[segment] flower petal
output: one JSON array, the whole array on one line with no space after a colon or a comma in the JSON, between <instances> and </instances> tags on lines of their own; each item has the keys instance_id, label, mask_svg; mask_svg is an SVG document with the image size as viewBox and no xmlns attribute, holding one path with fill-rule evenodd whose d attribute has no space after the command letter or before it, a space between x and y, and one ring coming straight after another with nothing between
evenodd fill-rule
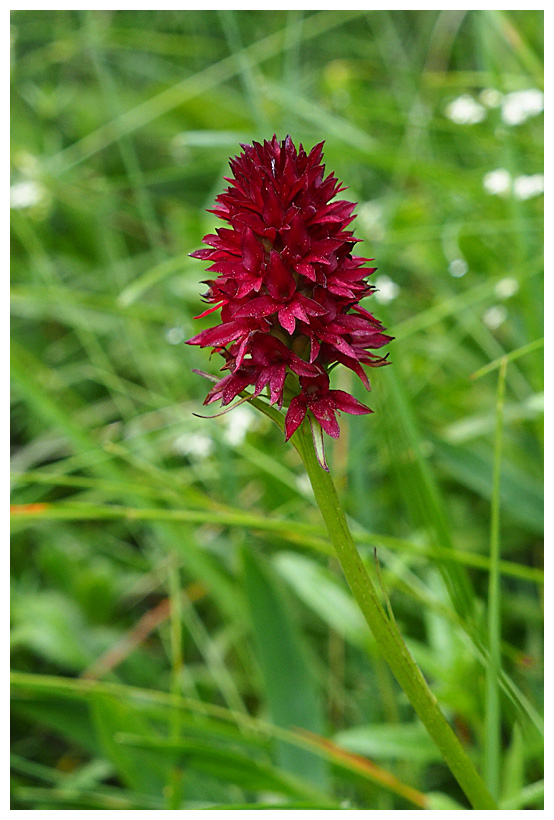
<instances>
[{"instance_id":1,"label":"flower petal","mask_svg":"<svg viewBox=\"0 0 554 820\"><path fill-rule=\"evenodd\" d=\"M296 396L291 400L285 419L285 441L288 441L289 439L301 424L305 417L306 413L306 406L302 396Z\"/></svg>"},{"instance_id":2,"label":"flower petal","mask_svg":"<svg viewBox=\"0 0 554 820\"><path fill-rule=\"evenodd\" d=\"M337 409L351 414L358 415L373 413L371 409L346 392L341 390L331 390L329 394Z\"/></svg>"}]
</instances>

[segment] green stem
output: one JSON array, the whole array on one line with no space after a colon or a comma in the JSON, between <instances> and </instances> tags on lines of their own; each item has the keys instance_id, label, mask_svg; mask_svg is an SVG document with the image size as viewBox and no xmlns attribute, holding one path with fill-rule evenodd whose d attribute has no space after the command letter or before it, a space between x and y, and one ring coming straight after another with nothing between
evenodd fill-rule
<instances>
[{"instance_id":1,"label":"green stem","mask_svg":"<svg viewBox=\"0 0 554 820\"><path fill-rule=\"evenodd\" d=\"M501 667L500 581L500 483L503 428L503 417L506 377L508 358L504 356L499 369L496 409L496 426L494 450L493 484L491 506L490 551L490 562L488 603L489 662L487 666L485 713L485 752L483 764L485 781L494 797L498 800L499 792L501 740L501 724L500 695L498 683Z\"/></svg>"},{"instance_id":2,"label":"green stem","mask_svg":"<svg viewBox=\"0 0 554 820\"><path fill-rule=\"evenodd\" d=\"M346 579L379 647L391 669L425 727L441 752L449 768L466 795L473 808L489 810L497 808L496 804L467 754L442 713L435 698L417 665L410 654L394 621L390 619L380 603L377 593L364 564L356 548L330 474L322 469L318 464L310 432L305 421L292 440L303 461L313 488L314 494Z\"/></svg>"},{"instance_id":3,"label":"green stem","mask_svg":"<svg viewBox=\"0 0 554 820\"><path fill-rule=\"evenodd\" d=\"M182 642L182 616L180 575L177 555L175 552L171 558L171 566L169 574L170 614L171 681L170 686L171 694L179 698L182 694L181 678L183 665ZM167 810L178 810L182 808L183 796L182 790L183 772L179 765L174 765L169 772L169 780L167 790ZM181 714L179 710L173 710L170 717L170 736L173 741L179 741L181 733Z\"/></svg>"}]
</instances>

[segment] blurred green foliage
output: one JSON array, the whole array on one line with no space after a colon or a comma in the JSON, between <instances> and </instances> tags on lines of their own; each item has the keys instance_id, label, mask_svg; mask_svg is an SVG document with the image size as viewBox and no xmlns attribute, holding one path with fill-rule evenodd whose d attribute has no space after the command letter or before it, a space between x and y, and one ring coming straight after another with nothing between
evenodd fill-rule
<instances>
[{"instance_id":1,"label":"blurred green foliage","mask_svg":"<svg viewBox=\"0 0 554 820\"><path fill-rule=\"evenodd\" d=\"M538 11L113 11L18 11L12 13L13 499L15 510L13 540L13 807L17 809L254 807L451 808L464 800L376 651L335 564L299 460L270 422L247 405L211 422L197 417L207 387L191 369L218 370L205 352L181 346L195 330L205 266L187 256L216 223L207 211L222 186L227 162L243 142L290 134L308 147L325 138L325 159L358 203L356 232L379 267L372 305L394 336L391 367L373 373L372 418L343 417L341 437L328 456L363 554L373 567L376 548L382 583L413 653L477 764L487 769L487 597L498 369L472 381L476 370L531 343L531 350L507 365L500 492L500 603L502 671L493 695L501 709L501 769L495 782L505 809L541 807L542 557L542 13ZM338 385L364 396L349 374L335 372ZM363 766L343 750L367 756L377 767Z\"/></svg>"}]
</instances>

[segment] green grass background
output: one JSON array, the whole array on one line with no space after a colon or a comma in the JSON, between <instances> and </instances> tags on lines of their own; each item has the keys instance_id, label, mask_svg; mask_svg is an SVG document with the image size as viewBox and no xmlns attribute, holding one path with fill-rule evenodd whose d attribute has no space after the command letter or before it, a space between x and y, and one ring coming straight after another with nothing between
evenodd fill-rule
<instances>
[{"instance_id":1,"label":"green grass background","mask_svg":"<svg viewBox=\"0 0 554 820\"><path fill-rule=\"evenodd\" d=\"M484 190L484 175L502 167L514 178L542 173L542 116L510 126L502 118L504 94L542 87L542 11L432 11L18 11L12 13L12 251L13 501L15 510L12 541L13 805L15 809L269 807L402 809L466 807L463 797L378 653L339 573L297 455L266 418L248 406L215 420L196 418L208 386L191 368L218 371L206 352L181 345L210 319L195 321L205 266L187 256L217 224L208 213L239 143L289 134L308 148L324 138L326 166L348 185L364 255L376 257L382 292L396 298L371 305L397 339L390 347L393 366L373 372L372 417L343 417L341 440L328 446L328 457L360 548L387 595L407 642L457 732L505 809L540 808L542 796L542 349L542 196L493 195ZM465 94L481 107L480 122L460 125L447 116L448 106ZM498 366L473 381L475 371L524 347L506 368L505 395L497 407ZM335 372L337 386L365 396L349 374ZM336 751L337 747L372 760L374 768Z\"/></svg>"}]
</instances>

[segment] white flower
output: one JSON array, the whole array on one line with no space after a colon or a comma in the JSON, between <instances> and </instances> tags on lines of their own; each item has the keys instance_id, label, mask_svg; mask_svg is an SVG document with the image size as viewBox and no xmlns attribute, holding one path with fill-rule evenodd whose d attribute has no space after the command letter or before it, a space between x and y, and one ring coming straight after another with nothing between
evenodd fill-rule
<instances>
[{"instance_id":1,"label":"white flower","mask_svg":"<svg viewBox=\"0 0 554 820\"><path fill-rule=\"evenodd\" d=\"M23 209L34 206L40 203L44 197L45 191L42 185L32 180L24 180L12 184L10 188L10 207L13 209Z\"/></svg>"},{"instance_id":2,"label":"white flower","mask_svg":"<svg viewBox=\"0 0 554 820\"><path fill-rule=\"evenodd\" d=\"M499 168L486 174L483 179L483 186L486 192L493 195L503 195L508 193L511 188L511 176L508 170L503 168Z\"/></svg>"},{"instance_id":3,"label":"white flower","mask_svg":"<svg viewBox=\"0 0 554 820\"><path fill-rule=\"evenodd\" d=\"M501 299L507 299L519 291L519 283L514 277L507 277L500 280L495 287L495 294Z\"/></svg>"},{"instance_id":4,"label":"white flower","mask_svg":"<svg viewBox=\"0 0 554 820\"><path fill-rule=\"evenodd\" d=\"M176 453L193 457L200 460L207 457L213 451L213 442L211 438L204 433L192 432L190 433L183 433L176 438L173 444L173 448Z\"/></svg>"},{"instance_id":5,"label":"white flower","mask_svg":"<svg viewBox=\"0 0 554 820\"><path fill-rule=\"evenodd\" d=\"M486 109L478 102L468 95L462 95L450 103L446 109L446 116L455 123L461 125L469 125L481 122L486 117Z\"/></svg>"},{"instance_id":6,"label":"white flower","mask_svg":"<svg viewBox=\"0 0 554 820\"><path fill-rule=\"evenodd\" d=\"M226 443L232 446L238 446L243 443L247 432L252 426L254 419L252 410L242 405L235 409L230 413L223 417L226 428L223 437Z\"/></svg>"},{"instance_id":7,"label":"white flower","mask_svg":"<svg viewBox=\"0 0 554 820\"><path fill-rule=\"evenodd\" d=\"M400 289L398 285L386 275L380 275L375 282L377 290L374 295L377 301L382 304L386 304L395 299L398 294Z\"/></svg>"},{"instance_id":8,"label":"white flower","mask_svg":"<svg viewBox=\"0 0 554 820\"><path fill-rule=\"evenodd\" d=\"M184 341L185 335L183 328L179 327L172 327L166 331L165 336L167 342L172 345L177 345Z\"/></svg>"},{"instance_id":9,"label":"white flower","mask_svg":"<svg viewBox=\"0 0 554 820\"><path fill-rule=\"evenodd\" d=\"M468 266L466 260L461 258L453 259L449 264L449 271L452 276L456 278L460 278L466 274L468 270Z\"/></svg>"},{"instance_id":10,"label":"white flower","mask_svg":"<svg viewBox=\"0 0 554 820\"><path fill-rule=\"evenodd\" d=\"M501 305L496 305L489 308L483 315L483 322L492 330L496 329L507 319L507 311L505 307Z\"/></svg>"},{"instance_id":11,"label":"white flower","mask_svg":"<svg viewBox=\"0 0 554 820\"><path fill-rule=\"evenodd\" d=\"M503 100L501 106L501 116L504 123L508 125L517 125L526 121L529 117L538 115L543 111L544 105L544 96L543 92L537 89L528 89L528 90L513 92L506 95Z\"/></svg>"},{"instance_id":12,"label":"white flower","mask_svg":"<svg viewBox=\"0 0 554 820\"><path fill-rule=\"evenodd\" d=\"M515 195L518 199L525 200L541 194L544 192L544 176L541 174L537 174L533 175L522 175L517 177L514 181L514 191Z\"/></svg>"},{"instance_id":13,"label":"white flower","mask_svg":"<svg viewBox=\"0 0 554 820\"><path fill-rule=\"evenodd\" d=\"M367 201L361 205L358 211L358 221L369 238L376 240L382 239L384 235L384 230L382 222L383 212L383 208L378 202L372 201Z\"/></svg>"}]
</instances>

